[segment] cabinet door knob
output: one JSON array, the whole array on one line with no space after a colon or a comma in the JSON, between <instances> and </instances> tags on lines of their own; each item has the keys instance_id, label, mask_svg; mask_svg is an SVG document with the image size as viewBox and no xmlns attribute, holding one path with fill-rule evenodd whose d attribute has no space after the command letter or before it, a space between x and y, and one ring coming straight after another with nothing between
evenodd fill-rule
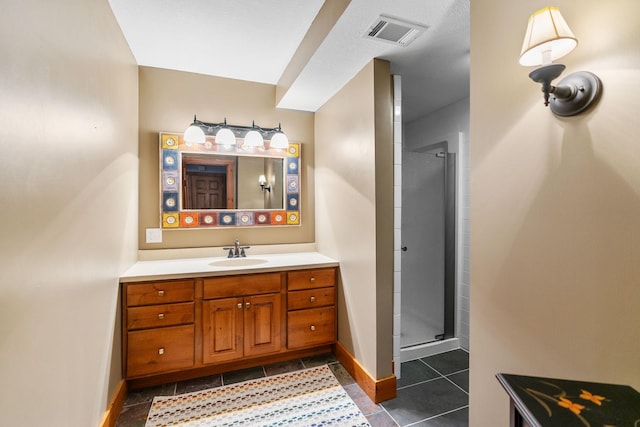
<instances>
[{"instance_id":1,"label":"cabinet door knob","mask_svg":"<svg viewBox=\"0 0 640 427\"><path fill-rule=\"evenodd\" d=\"M311 331L315 331L316 330L316 326L315 325L311 325L310 328Z\"/></svg>"},{"instance_id":2,"label":"cabinet door knob","mask_svg":"<svg viewBox=\"0 0 640 427\"><path fill-rule=\"evenodd\" d=\"M310 302L316 302L316 298L315 296L311 296L310 298Z\"/></svg>"},{"instance_id":3,"label":"cabinet door knob","mask_svg":"<svg viewBox=\"0 0 640 427\"><path fill-rule=\"evenodd\" d=\"M163 290L159 290L157 293L158 297L163 297L165 295L165 291Z\"/></svg>"},{"instance_id":4,"label":"cabinet door knob","mask_svg":"<svg viewBox=\"0 0 640 427\"><path fill-rule=\"evenodd\" d=\"M311 283L315 283L316 280L315 277L311 277L310 280Z\"/></svg>"},{"instance_id":5,"label":"cabinet door knob","mask_svg":"<svg viewBox=\"0 0 640 427\"><path fill-rule=\"evenodd\" d=\"M251 303L250 302L246 302L245 304L245 308L248 309L251 307Z\"/></svg>"},{"instance_id":6,"label":"cabinet door knob","mask_svg":"<svg viewBox=\"0 0 640 427\"><path fill-rule=\"evenodd\" d=\"M238 309L242 309L242 303L238 303L237 306Z\"/></svg>"},{"instance_id":7,"label":"cabinet door knob","mask_svg":"<svg viewBox=\"0 0 640 427\"><path fill-rule=\"evenodd\" d=\"M158 315L158 319L161 320L163 320L165 317L164 313L159 313Z\"/></svg>"},{"instance_id":8,"label":"cabinet door knob","mask_svg":"<svg viewBox=\"0 0 640 427\"><path fill-rule=\"evenodd\" d=\"M159 348L158 350L158 354L161 355L163 355L165 351L165 349L163 348Z\"/></svg>"}]
</instances>

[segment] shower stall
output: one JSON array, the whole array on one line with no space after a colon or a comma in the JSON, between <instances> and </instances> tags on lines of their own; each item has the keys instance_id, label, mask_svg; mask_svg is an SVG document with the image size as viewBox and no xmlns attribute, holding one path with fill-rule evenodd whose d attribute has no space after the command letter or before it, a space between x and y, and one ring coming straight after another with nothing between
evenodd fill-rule
<instances>
[{"instance_id":1,"label":"shower stall","mask_svg":"<svg viewBox=\"0 0 640 427\"><path fill-rule=\"evenodd\" d=\"M411 360L460 347L455 335L456 317L456 265L457 261L456 236L457 164L456 153L450 152L448 142L444 141L419 150L403 153L402 170L402 200L401 233L402 237L401 258L401 320L400 349L401 361Z\"/></svg>"}]
</instances>

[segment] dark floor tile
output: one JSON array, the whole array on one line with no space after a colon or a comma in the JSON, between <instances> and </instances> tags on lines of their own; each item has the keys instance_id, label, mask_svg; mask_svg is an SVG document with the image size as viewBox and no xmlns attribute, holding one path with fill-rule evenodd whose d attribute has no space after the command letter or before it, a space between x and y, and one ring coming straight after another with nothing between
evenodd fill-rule
<instances>
[{"instance_id":1,"label":"dark floor tile","mask_svg":"<svg viewBox=\"0 0 640 427\"><path fill-rule=\"evenodd\" d=\"M263 370L263 366L251 368L225 373L222 374L223 380L224 385L232 384L254 379L265 377L264 368Z\"/></svg>"},{"instance_id":2,"label":"dark floor tile","mask_svg":"<svg viewBox=\"0 0 640 427\"><path fill-rule=\"evenodd\" d=\"M372 427L397 427L398 425L386 412L382 411L377 413L365 416Z\"/></svg>"},{"instance_id":3,"label":"dark floor tile","mask_svg":"<svg viewBox=\"0 0 640 427\"><path fill-rule=\"evenodd\" d=\"M469 372L470 371L466 370L454 374L448 375L447 378L449 379L457 385L468 393L469 391Z\"/></svg>"},{"instance_id":4,"label":"dark floor tile","mask_svg":"<svg viewBox=\"0 0 640 427\"><path fill-rule=\"evenodd\" d=\"M347 385L354 384L355 381L344 367L338 363L328 365L331 370L338 380L338 381L343 387Z\"/></svg>"},{"instance_id":5,"label":"dark floor tile","mask_svg":"<svg viewBox=\"0 0 640 427\"><path fill-rule=\"evenodd\" d=\"M401 364L401 378L397 380L397 387L399 388L440 377L440 375L420 360L413 360Z\"/></svg>"},{"instance_id":6,"label":"dark floor tile","mask_svg":"<svg viewBox=\"0 0 640 427\"><path fill-rule=\"evenodd\" d=\"M264 369L267 376L277 375L280 374L292 372L299 370L304 369L304 365L300 359L296 359L294 360L286 361L269 365L264 366Z\"/></svg>"},{"instance_id":7,"label":"dark floor tile","mask_svg":"<svg viewBox=\"0 0 640 427\"><path fill-rule=\"evenodd\" d=\"M460 409L431 419L415 424L411 427L468 427L469 423L468 416L468 407Z\"/></svg>"},{"instance_id":8,"label":"dark floor tile","mask_svg":"<svg viewBox=\"0 0 640 427\"><path fill-rule=\"evenodd\" d=\"M135 405L140 403L151 402L155 396L170 396L175 394L176 383L170 383L168 384L154 386L136 390L128 390L127 397L124 406Z\"/></svg>"},{"instance_id":9,"label":"dark floor tile","mask_svg":"<svg viewBox=\"0 0 640 427\"><path fill-rule=\"evenodd\" d=\"M337 362L336 357L332 353L323 354L314 356L306 357L301 359L305 367L308 368L329 364Z\"/></svg>"},{"instance_id":10,"label":"dark floor tile","mask_svg":"<svg viewBox=\"0 0 640 427\"><path fill-rule=\"evenodd\" d=\"M194 392L222 386L222 377L220 373L215 375L192 379L192 380L181 381L176 384L176 394L181 394Z\"/></svg>"},{"instance_id":11,"label":"dark floor tile","mask_svg":"<svg viewBox=\"0 0 640 427\"><path fill-rule=\"evenodd\" d=\"M124 407L121 412L116 422L116 427L144 427L147 417L149 411L151 406L151 401L148 402Z\"/></svg>"},{"instance_id":12,"label":"dark floor tile","mask_svg":"<svg viewBox=\"0 0 640 427\"><path fill-rule=\"evenodd\" d=\"M402 426L436 416L468 405L468 395L444 378L441 378L423 383L399 389L396 398L382 403L381 404L398 423Z\"/></svg>"},{"instance_id":13,"label":"dark floor tile","mask_svg":"<svg viewBox=\"0 0 640 427\"><path fill-rule=\"evenodd\" d=\"M358 384L354 383L343 387L347 393L356 404L360 410L364 415L367 415L382 411L381 407L373 402L366 393L362 390Z\"/></svg>"},{"instance_id":14,"label":"dark floor tile","mask_svg":"<svg viewBox=\"0 0 640 427\"><path fill-rule=\"evenodd\" d=\"M463 370L469 369L469 355L465 350L457 349L427 357L420 359L423 361L441 374L446 375Z\"/></svg>"}]
</instances>

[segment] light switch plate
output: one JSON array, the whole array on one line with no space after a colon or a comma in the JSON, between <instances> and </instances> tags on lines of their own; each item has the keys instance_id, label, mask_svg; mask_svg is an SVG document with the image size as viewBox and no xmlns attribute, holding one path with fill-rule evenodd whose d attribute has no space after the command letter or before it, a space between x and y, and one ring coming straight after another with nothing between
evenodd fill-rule
<instances>
[{"instance_id":1,"label":"light switch plate","mask_svg":"<svg viewBox=\"0 0 640 427\"><path fill-rule=\"evenodd\" d=\"M161 243L162 241L162 230L159 228L147 228L146 231L146 243Z\"/></svg>"}]
</instances>

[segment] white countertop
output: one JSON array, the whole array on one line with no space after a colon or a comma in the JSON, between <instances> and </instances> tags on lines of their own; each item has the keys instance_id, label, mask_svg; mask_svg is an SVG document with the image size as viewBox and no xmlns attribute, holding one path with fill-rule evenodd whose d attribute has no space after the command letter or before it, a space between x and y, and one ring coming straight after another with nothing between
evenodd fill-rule
<instances>
[{"instance_id":1,"label":"white countertop","mask_svg":"<svg viewBox=\"0 0 640 427\"><path fill-rule=\"evenodd\" d=\"M202 258L192 258L144 261L139 261L121 275L120 282L126 282L171 279L253 273L276 271L288 269L303 269L339 266L338 261L316 252L296 252L292 253L249 255L245 258L210 257ZM211 265L212 263L222 263L223 265ZM225 265L225 263L236 264L236 265ZM255 264L241 265L254 262Z\"/></svg>"}]
</instances>

